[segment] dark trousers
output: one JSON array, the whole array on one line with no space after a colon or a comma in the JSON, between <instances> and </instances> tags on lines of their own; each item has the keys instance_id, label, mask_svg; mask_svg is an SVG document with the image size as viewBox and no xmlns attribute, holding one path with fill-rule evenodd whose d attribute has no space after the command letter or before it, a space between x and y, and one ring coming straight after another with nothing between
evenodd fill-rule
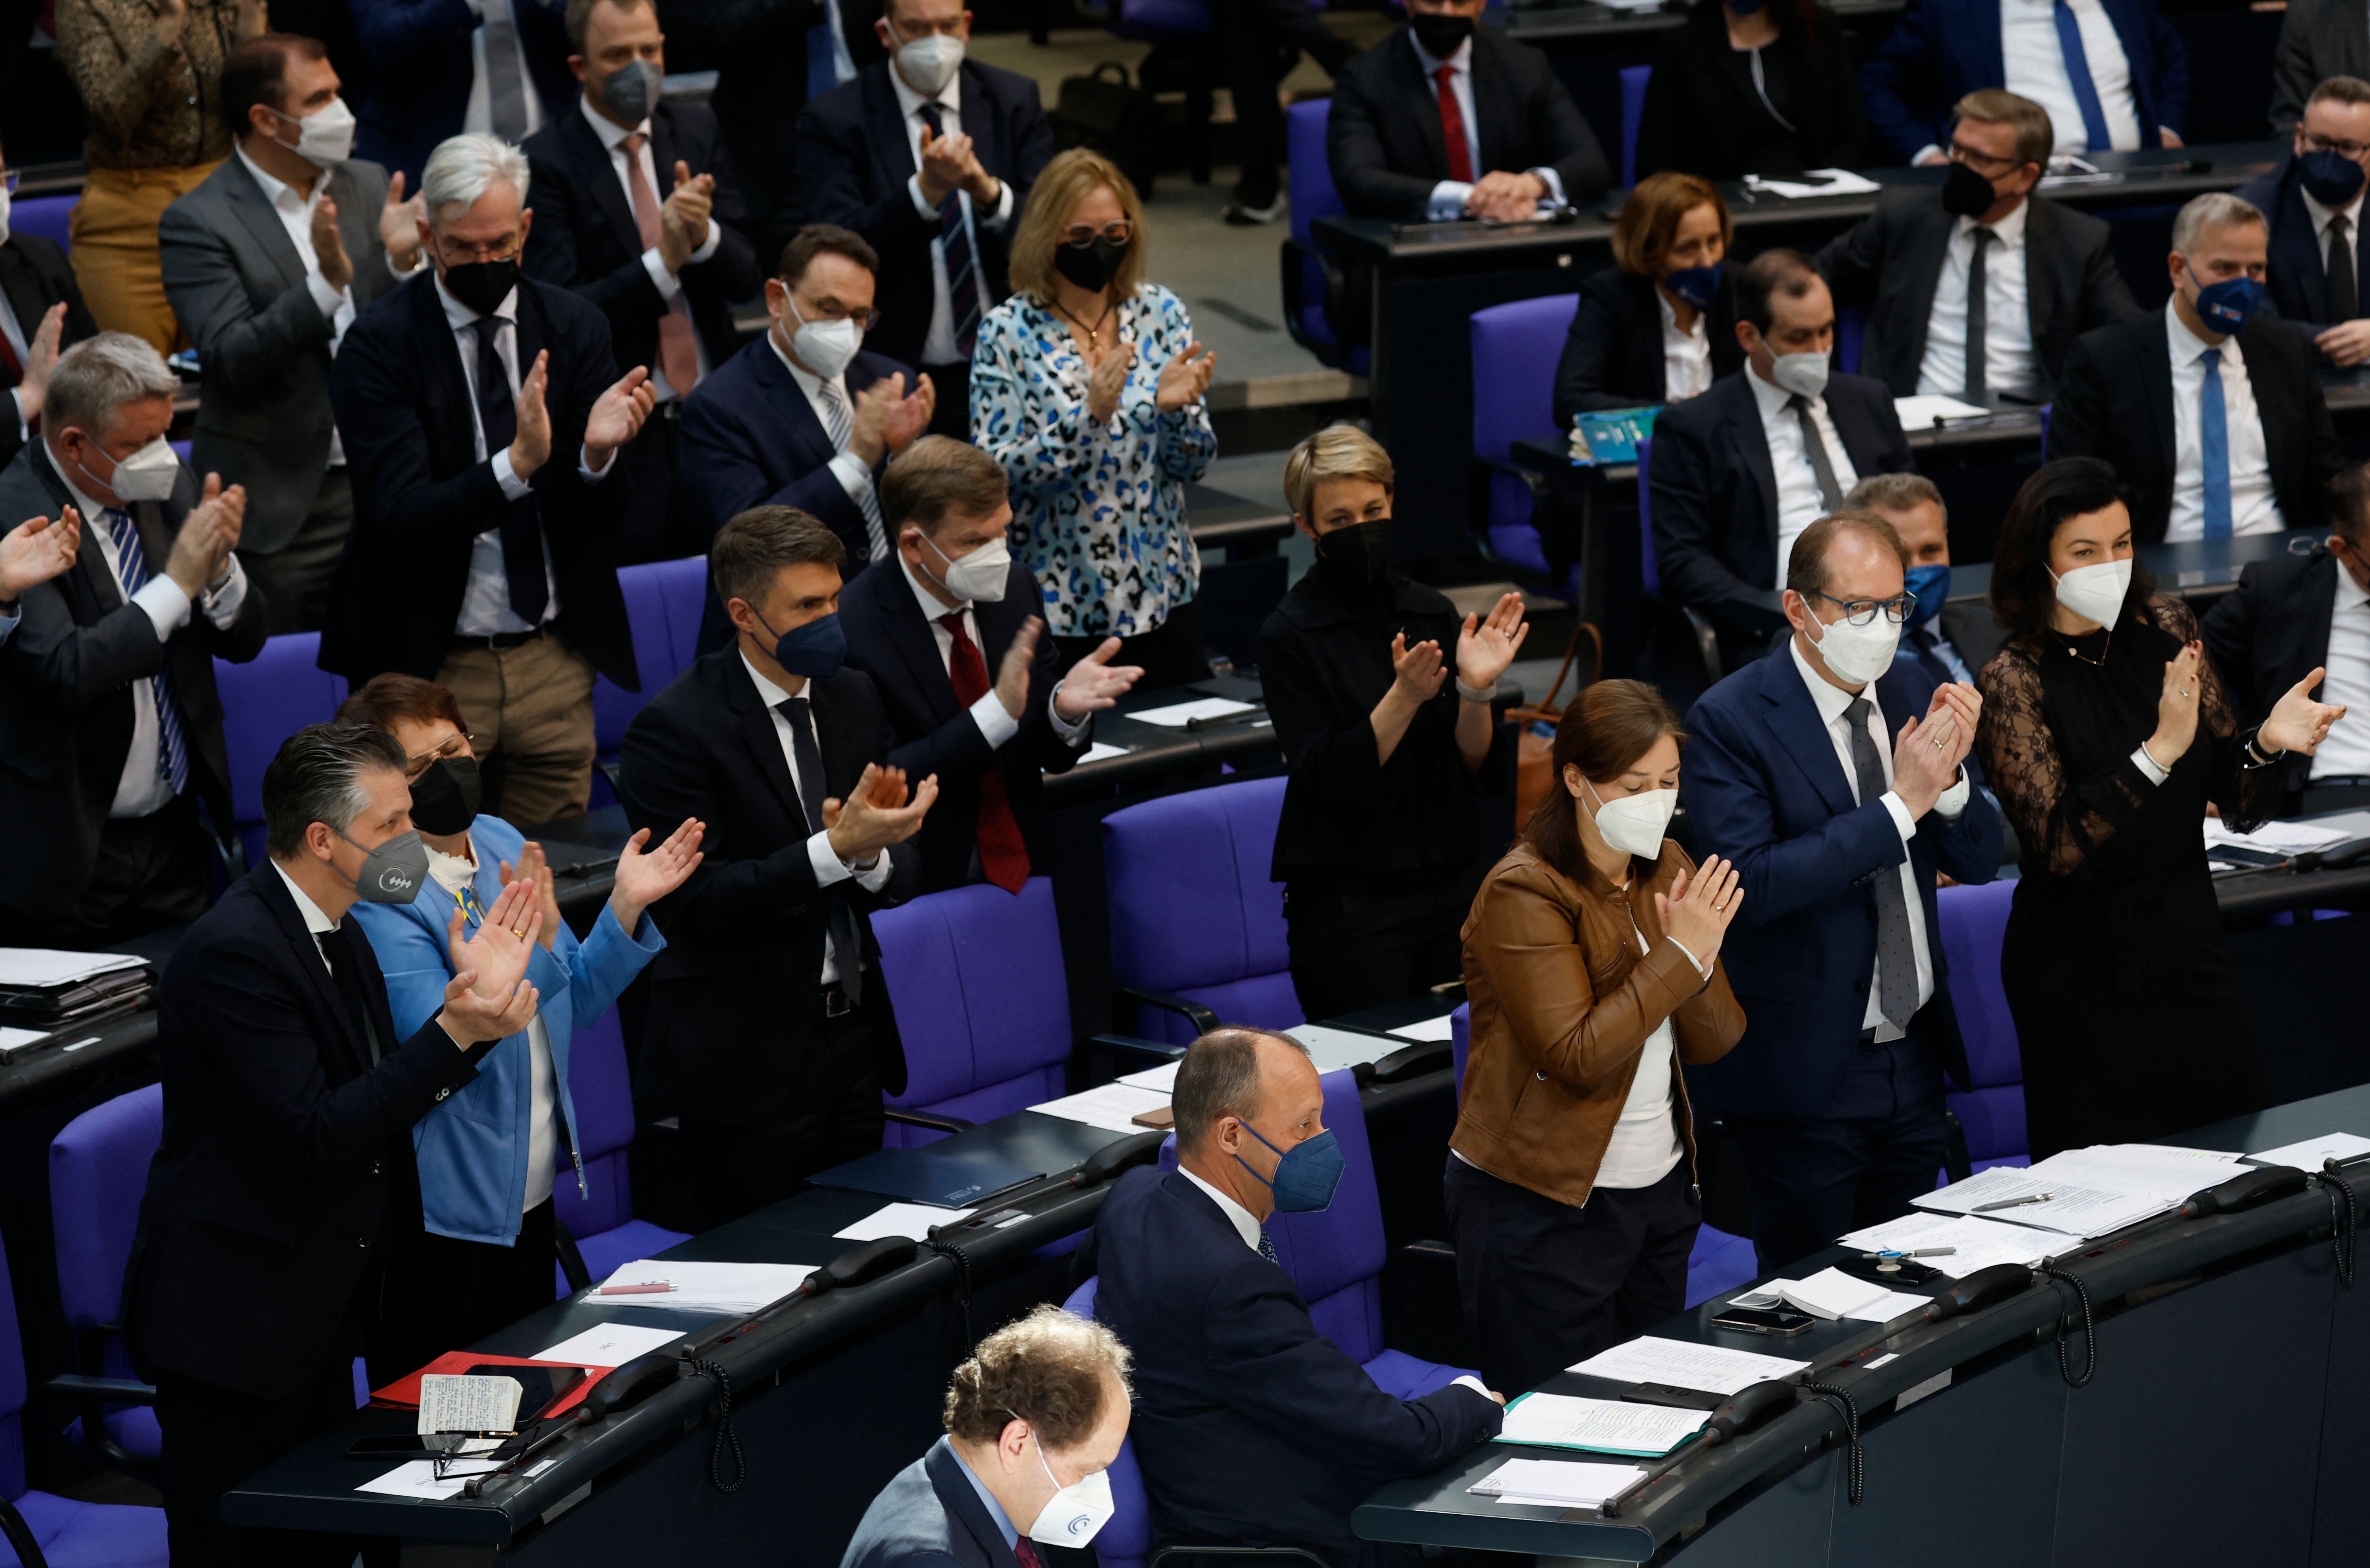
<instances>
[{"instance_id":1,"label":"dark trousers","mask_svg":"<svg viewBox=\"0 0 2370 1568\"><path fill-rule=\"evenodd\" d=\"M1171 607L1167 618L1153 629L1121 639L1121 648L1110 663L1142 667L1145 673L1135 688L1142 691L1161 690L1207 679L1211 673L1203 638L1203 608L1198 598ZM1064 669L1098 648L1107 639L1099 635L1055 637Z\"/></svg>"},{"instance_id":2,"label":"dark trousers","mask_svg":"<svg viewBox=\"0 0 2370 1568\"><path fill-rule=\"evenodd\" d=\"M1883 1044L1861 1043L1825 1118L1803 1122L1772 1121L1727 1113L1722 1119L1745 1161L1759 1269L1766 1276L1824 1247L1847 1231L1900 1216L1915 1196L1933 1190L1947 1147L1939 1051L1915 1020L1910 1037Z\"/></svg>"},{"instance_id":3,"label":"dark trousers","mask_svg":"<svg viewBox=\"0 0 2370 1568\"><path fill-rule=\"evenodd\" d=\"M391 1253L384 1316L368 1354L372 1386L384 1387L447 1352L465 1349L555 1301L555 1208L549 1198L523 1215L516 1244L508 1247L441 1236L420 1229L398 1235ZM558 1180L573 1181L563 1154Z\"/></svg>"},{"instance_id":4,"label":"dark trousers","mask_svg":"<svg viewBox=\"0 0 2370 1568\"><path fill-rule=\"evenodd\" d=\"M162 1432L162 1487L172 1568L349 1568L361 1543L355 1538L271 1528L234 1528L219 1516L222 1496L289 1450L351 1415L355 1406L350 1353L339 1353L311 1372L300 1391L279 1399L258 1398L169 1372L157 1376L155 1412Z\"/></svg>"},{"instance_id":5,"label":"dark trousers","mask_svg":"<svg viewBox=\"0 0 2370 1568\"><path fill-rule=\"evenodd\" d=\"M929 377L937 396L928 433L943 434L967 443L971 438L971 423L968 399L969 363L924 365L921 372Z\"/></svg>"},{"instance_id":6,"label":"dark trousers","mask_svg":"<svg viewBox=\"0 0 2370 1568\"><path fill-rule=\"evenodd\" d=\"M1688 1261L1700 1223L1700 1200L1685 1159L1652 1186L1636 1189L1595 1188L1579 1207L1551 1199L1473 1167L1451 1154L1444 1180L1464 1318L1477 1343L1483 1382L1510 1397L1601 1351L1633 1338L1683 1309Z\"/></svg>"},{"instance_id":7,"label":"dark trousers","mask_svg":"<svg viewBox=\"0 0 2370 1568\"><path fill-rule=\"evenodd\" d=\"M880 1148L884 1118L871 1022L864 1008L830 1018L820 1001L805 1039L797 1048L796 1092L754 1121L723 1121L685 1113L679 1117L685 1151L692 1169L696 1198L710 1228L803 1191L808 1176Z\"/></svg>"},{"instance_id":8,"label":"dark trousers","mask_svg":"<svg viewBox=\"0 0 2370 1568\"><path fill-rule=\"evenodd\" d=\"M286 543L269 553L243 548L237 553L252 589L261 591L266 607L268 631L272 635L320 630L327 617L329 589L352 522L353 503L348 469L341 466L326 469L310 511Z\"/></svg>"},{"instance_id":9,"label":"dark trousers","mask_svg":"<svg viewBox=\"0 0 2370 1568\"><path fill-rule=\"evenodd\" d=\"M196 919L210 906L217 849L200 818L194 795L187 792L147 817L110 819L104 825L91 879L63 913L36 920L0 907L0 945L78 950L101 948Z\"/></svg>"},{"instance_id":10,"label":"dark trousers","mask_svg":"<svg viewBox=\"0 0 2370 1568\"><path fill-rule=\"evenodd\" d=\"M1477 876L1465 876L1424 889L1359 891L1288 887L1285 901L1291 973L1304 1015L1312 1021L1421 994L1431 986L1462 978L1461 928L1477 887Z\"/></svg>"},{"instance_id":11,"label":"dark trousers","mask_svg":"<svg viewBox=\"0 0 2370 1568\"><path fill-rule=\"evenodd\" d=\"M1233 99L1241 162L1236 197L1247 205L1263 207L1277 198L1280 168L1286 155L1285 121L1277 88L1304 49L1334 72L1351 56L1350 48L1326 28L1305 0L1216 0L1211 10L1220 46L1222 78Z\"/></svg>"}]
</instances>

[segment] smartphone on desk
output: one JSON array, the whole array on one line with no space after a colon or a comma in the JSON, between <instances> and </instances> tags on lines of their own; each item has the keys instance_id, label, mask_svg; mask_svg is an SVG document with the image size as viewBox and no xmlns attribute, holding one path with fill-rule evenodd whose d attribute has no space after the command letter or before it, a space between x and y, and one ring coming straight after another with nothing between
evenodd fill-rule
<instances>
[{"instance_id":1,"label":"smartphone on desk","mask_svg":"<svg viewBox=\"0 0 2370 1568\"><path fill-rule=\"evenodd\" d=\"M1730 1308L1712 1317L1709 1321L1712 1327L1745 1332L1783 1337L1794 1335L1806 1330L1819 1320L1792 1307L1781 1304L1769 1309Z\"/></svg>"}]
</instances>

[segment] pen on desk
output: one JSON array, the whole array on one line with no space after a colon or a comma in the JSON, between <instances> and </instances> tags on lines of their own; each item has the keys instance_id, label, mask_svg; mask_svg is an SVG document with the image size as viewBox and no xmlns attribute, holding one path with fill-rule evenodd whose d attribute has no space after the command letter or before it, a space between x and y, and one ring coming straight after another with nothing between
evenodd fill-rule
<instances>
[{"instance_id":1,"label":"pen on desk","mask_svg":"<svg viewBox=\"0 0 2370 1568\"><path fill-rule=\"evenodd\" d=\"M65 1052L72 1052L98 1043L100 1037L91 1036L63 1045L60 1049Z\"/></svg>"},{"instance_id":2,"label":"pen on desk","mask_svg":"<svg viewBox=\"0 0 2370 1568\"><path fill-rule=\"evenodd\" d=\"M673 1284L666 1282L648 1282L638 1284L602 1286L595 1294L601 1296L611 1296L664 1293L673 1292L677 1288Z\"/></svg>"},{"instance_id":3,"label":"pen on desk","mask_svg":"<svg viewBox=\"0 0 2370 1568\"><path fill-rule=\"evenodd\" d=\"M2044 1192L1977 1205L1968 1212L1979 1214L2053 1201L2054 1194Z\"/></svg>"}]
</instances>

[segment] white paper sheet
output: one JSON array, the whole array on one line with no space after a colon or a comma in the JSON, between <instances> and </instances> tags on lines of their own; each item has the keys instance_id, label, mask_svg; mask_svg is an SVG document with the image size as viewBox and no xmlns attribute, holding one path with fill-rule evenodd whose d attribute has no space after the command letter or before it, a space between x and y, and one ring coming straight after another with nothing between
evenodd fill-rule
<instances>
[{"instance_id":1,"label":"white paper sheet","mask_svg":"<svg viewBox=\"0 0 2370 1568\"><path fill-rule=\"evenodd\" d=\"M1928 428L1939 419L1947 421L1987 416L1992 410L1943 395L1917 395L1894 398L1897 421L1905 431Z\"/></svg>"},{"instance_id":2,"label":"white paper sheet","mask_svg":"<svg viewBox=\"0 0 2370 1568\"><path fill-rule=\"evenodd\" d=\"M498 1375L427 1374L421 1377L416 1431L421 1434L466 1433L502 1433L514 1431L523 1387L513 1378Z\"/></svg>"},{"instance_id":3,"label":"white paper sheet","mask_svg":"<svg viewBox=\"0 0 2370 1568\"><path fill-rule=\"evenodd\" d=\"M2127 1144L2093 1146L2060 1152L2029 1168L2035 1179L2049 1182L2067 1181L2078 1185L2152 1196L2176 1205L2201 1191L2243 1173L2247 1168L2236 1154L2157 1145Z\"/></svg>"},{"instance_id":4,"label":"white paper sheet","mask_svg":"<svg viewBox=\"0 0 2370 1568\"><path fill-rule=\"evenodd\" d=\"M2055 1252L2071 1250L2074 1240L2045 1230L1998 1223L1986 1217L1925 1213L1915 1213L1840 1237L1840 1244L1868 1251L1952 1248L1952 1253L1912 1260L1950 1277L1963 1277L2001 1262L2029 1266Z\"/></svg>"},{"instance_id":5,"label":"white paper sheet","mask_svg":"<svg viewBox=\"0 0 2370 1568\"><path fill-rule=\"evenodd\" d=\"M437 1478L433 1460L420 1459L407 1462L372 1481L358 1485L354 1490L424 1501L444 1500L459 1495L467 1479L500 1470L501 1461L460 1459L453 1462L443 1479Z\"/></svg>"},{"instance_id":6,"label":"white paper sheet","mask_svg":"<svg viewBox=\"0 0 2370 1568\"><path fill-rule=\"evenodd\" d=\"M1634 1466L1545 1459L1510 1458L1489 1475L1468 1487L1469 1493L1495 1497L1504 1503L1559 1507L1594 1507L1636 1482L1644 1471Z\"/></svg>"},{"instance_id":7,"label":"white paper sheet","mask_svg":"<svg viewBox=\"0 0 2370 1568\"><path fill-rule=\"evenodd\" d=\"M1810 1363L1709 1345L1648 1336L1609 1349L1569 1368L1575 1372L1628 1383L1655 1383L1722 1395L1733 1394L1756 1382L1783 1378L1809 1367Z\"/></svg>"},{"instance_id":8,"label":"white paper sheet","mask_svg":"<svg viewBox=\"0 0 2370 1568\"><path fill-rule=\"evenodd\" d=\"M672 1292L592 1297L600 1305L692 1311L749 1313L758 1311L794 1294L814 1269L810 1265L644 1260L625 1263L602 1283L605 1286L669 1282L677 1287Z\"/></svg>"},{"instance_id":9,"label":"white paper sheet","mask_svg":"<svg viewBox=\"0 0 2370 1568\"><path fill-rule=\"evenodd\" d=\"M1111 1083L1030 1107L1034 1112L1124 1134L1135 1134L1149 1130L1131 1121L1135 1114L1168 1107L1169 1093L1122 1083Z\"/></svg>"},{"instance_id":10,"label":"white paper sheet","mask_svg":"<svg viewBox=\"0 0 2370 1568\"><path fill-rule=\"evenodd\" d=\"M1313 1024L1303 1024L1284 1031L1307 1049L1313 1064L1320 1074L1374 1062L1399 1048L1390 1037Z\"/></svg>"},{"instance_id":11,"label":"white paper sheet","mask_svg":"<svg viewBox=\"0 0 2370 1568\"><path fill-rule=\"evenodd\" d=\"M109 972L141 967L146 961L131 955L52 950L0 948L0 986L21 987L69 986Z\"/></svg>"},{"instance_id":12,"label":"white paper sheet","mask_svg":"<svg viewBox=\"0 0 2370 1568\"><path fill-rule=\"evenodd\" d=\"M1912 1199L1914 1205L1938 1212L1973 1215L1979 1205L2003 1202L2023 1196L2046 1193L2044 1201L1989 1211L1981 1217L2054 1231L2083 1239L2101 1236L2171 1208L2180 1201L2141 1193L2083 1185L2061 1178L2059 1173L1996 1166L1957 1184Z\"/></svg>"},{"instance_id":13,"label":"white paper sheet","mask_svg":"<svg viewBox=\"0 0 2370 1568\"><path fill-rule=\"evenodd\" d=\"M614 1368L686 1337L682 1330L612 1321L598 1325L537 1352L532 1359Z\"/></svg>"},{"instance_id":14,"label":"white paper sheet","mask_svg":"<svg viewBox=\"0 0 2370 1568\"><path fill-rule=\"evenodd\" d=\"M2222 845L2234 845L2277 854L2286 855L2327 848L2360 836L2357 829L2350 825L2311 822L2281 821L2265 823L2249 834L2235 833L2219 818L2207 817L2203 819L2203 842L2209 850Z\"/></svg>"},{"instance_id":15,"label":"white paper sheet","mask_svg":"<svg viewBox=\"0 0 2370 1568\"><path fill-rule=\"evenodd\" d=\"M1709 1412L1576 1396L1561 1396L1534 1392L1517 1396L1506 1409L1498 1442L1568 1447L1659 1458L1698 1432Z\"/></svg>"},{"instance_id":16,"label":"white paper sheet","mask_svg":"<svg viewBox=\"0 0 2370 1568\"><path fill-rule=\"evenodd\" d=\"M1821 1319L1884 1322L1927 1307L1931 1297L1876 1285L1830 1267L1804 1280L1774 1279L1754 1291L1738 1295L1731 1303L1749 1309L1766 1309L1783 1301Z\"/></svg>"},{"instance_id":17,"label":"white paper sheet","mask_svg":"<svg viewBox=\"0 0 2370 1568\"><path fill-rule=\"evenodd\" d=\"M1453 1039L1454 1021L1452 1014L1442 1014L1437 1017L1393 1029L1387 1032L1397 1037L1412 1042L1422 1043L1449 1041Z\"/></svg>"},{"instance_id":18,"label":"white paper sheet","mask_svg":"<svg viewBox=\"0 0 2370 1568\"><path fill-rule=\"evenodd\" d=\"M0 1055L9 1054L30 1047L49 1038L52 1032L0 1026Z\"/></svg>"},{"instance_id":19,"label":"white paper sheet","mask_svg":"<svg viewBox=\"0 0 2370 1568\"><path fill-rule=\"evenodd\" d=\"M2370 1139L2349 1133L2339 1132L2260 1152L2249 1158L2262 1164L2293 1166L2318 1172L2325 1160L2332 1158L2341 1160L2370 1151Z\"/></svg>"},{"instance_id":20,"label":"white paper sheet","mask_svg":"<svg viewBox=\"0 0 2370 1568\"><path fill-rule=\"evenodd\" d=\"M1095 741L1078 759L1081 764L1091 763L1128 755L1131 748Z\"/></svg>"},{"instance_id":21,"label":"white paper sheet","mask_svg":"<svg viewBox=\"0 0 2370 1568\"><path fill-rule=\"evenodd\" d=\"M1800 181L1772 179L1748 174L1743 181L1749 190L1791 199L1820 197L1836 197L1876 193L1881 189L1876 182L1850 170L1839 168L1821 168L1805 171L1805 179Z\"/></svg>"},{"instance_id":22,"label":"white paper sheet","mask_svg":"<svg viewBox=\"0 0 2370 1568\"><path fill-rule=\"evenodd\" d=\"M1252 711L1255 704L1220 697L1209 697L1155 709L1137 710L1124 716L1132 720L1162 727L1183 728L1192 720L1219 718Z\"/></svg>"},{"instance_id":23,"label":"white paper sheet","mask_svg":"<svg viewBox=\"0 0 2370 1568\"><path fill-rule=\"evenodd\" d=\"M968 1208L945 1208L928 1204L892 1202L878 1211L834 1233L835 1239L866 1241L894 1236L917 1240L926 1237L931 1227L950 1225L970 1217L975 1211Z\"/></svg>"},{"instance_id":24,"label":"white paper sheet","mask_svg":"<svg viewBox=\"0 0 2370 1568\"><path fill-rule=\"evenodd\" d=\"M1120 1076L1117 1081L1123 1084L1156 1091L1164 1095L1172 1095L1179 1062L1168 1062L1159 1066Z\"/></svg>"}]
</instances>

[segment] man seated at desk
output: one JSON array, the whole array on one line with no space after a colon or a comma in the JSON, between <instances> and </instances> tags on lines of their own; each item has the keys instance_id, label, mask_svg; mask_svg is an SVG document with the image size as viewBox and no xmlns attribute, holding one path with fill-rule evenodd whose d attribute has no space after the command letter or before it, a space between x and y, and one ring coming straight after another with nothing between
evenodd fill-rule
<instances>
[{"instance_id":1,"label":"man seated at desk","mask_svg":"<svg viewBox=\"0 0 2370 1568\"><path fill-rule=\"evenodd\" d=\"M2370 317L2363 306L2370 278L2364 273L2360 225L2370 143L2370 83L2353 75L2335 75L2317 85L2294 132L2294 156L2238 189L2237 194L2263 212L2271 231L2267 287L2277 312L2313 342L2322 363L2349 368L2370 361Z\"/></svg>"},{"instance_id":2,"label":"man seated at desk","mask_svg":"<svg viewBox=\"0 0 2370 1568\"><path fill-rule=\"evenodd\" d=\"M1830 372L1835 316L1827 284L1801 253L1783 248L1765 252L1736 273L1737 340L1748 354L1745 370L1717 379L1703 396L1666 408L1657 420L1648 469L1653 541L1664 597L1710 616L1729 663L1758 652L1785 624L1779 605L1779 570L1797 536L1816 519L1842 509L1846 493L1863 475L1908 471L1915 466L1886 385L1872 377Z\"/></svg>"},{"instance_id":3,"label":"man seated at desk","mask_svg":"<svg viewBox=\"0 0 2370 1568\"><path fill-rule=\"evenodd\" d=\"M2164 310L2085 335L2070 353L2048 432L2049 457L2094 456L2108 461L2131 489L2134 540L2176 542L2320 525L2327 484L2346 463L2312 365L2310 346L2264 312L2267 236L2262 212L2234 195L2210 192L2188 202L2176 217L2169 262L2173 292Z\"/></svg>"},{"instance_id":4,"label":"man seated at desk","mask_svg":"<svg viewBox=\"0 0 2370 1568\"><path fill-rule=\"evenodd\" d=\"M2054 130L2041 106L1999 88L1972 92L1956 106L1948 176L1939 193L1921 187L1887 191L1873 214L1824 247L1816 259L1838 301L1869 305L1861 370L1886 382L1895 395L2011 392L2035 398L2056 379L2076 337L2140 314L2110 254L2108 224L2032 194L2050 160Z\"/></svg>"},{"instance_id":5,"label":"man seated at desk","mask_svg":"<svg viewBox=\"0 0 2370 1568\"><path fill-rule=\"evenodd\" d=\"M1409 25L1350 62L1335 77L1328 131L1328 158L1334 184L1350 213L1408 222L1527 218L1541 204L1584 204L1605 193L1612 178L1603 149L1544 54L1497 31L1476 27L1486 0L1407 0Z\"/></svg>"},{"instance_id":6,"label":"man seated at desk","mask_svg":"<svg viewBox=\"0 0 2370 1568\"><path fill-rule=\"evenodd\" d=\"M1116 1331L1136 1356L1135 1449L1152 1507L1154 1545L1301 1546L1340 1568L1370 1562L1375 1550L1352 1534L1350 1511L1381 1483L1436 1470L1499 1432L1502 1401L1469 1376L1413 1400L1393 1397L1318 1331L1294 1282L1278 1263L1261 1223L1271 1214L1327 1208L1342 1171L1342 1158L1323 1124L1321 1079L1302 1046L1281 1034L1224 1028L1197 1039L1179 1062L1173 1094L1179 1170L1130 1171L1114 1189L1098 1221L1098 1319Z\"/></svg>"}]
</instances>

